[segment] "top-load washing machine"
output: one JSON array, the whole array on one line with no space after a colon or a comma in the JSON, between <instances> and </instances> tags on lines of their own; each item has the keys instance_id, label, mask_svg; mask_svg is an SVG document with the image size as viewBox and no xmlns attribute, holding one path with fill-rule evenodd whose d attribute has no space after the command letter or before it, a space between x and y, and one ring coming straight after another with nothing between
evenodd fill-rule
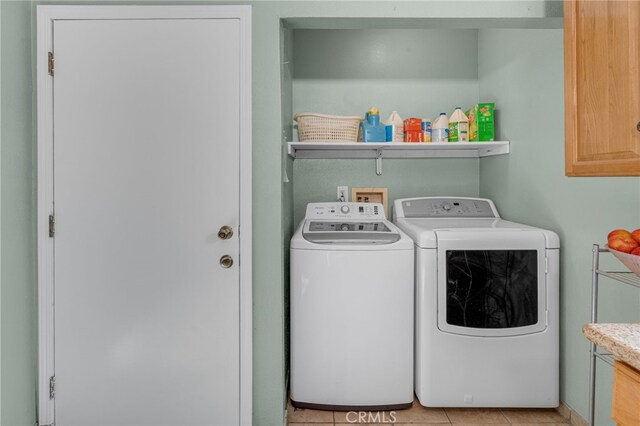
<instances>
[{"instance_id":1,"label":"top-load washing machine","mask_svg":"<svg viewBox=\"0 0 640 426\"><path fill-rule=\"evenodd\" d=\"M416 257L415 374L415 392L422 405L442 407L557 407L559 400L559 299L559 237L553 232L501 219L492 201L476 198L428 197L394 200L394 222L414 240Z\"/></svg>"},{"instance_id":2,"label":"top-load washing machine","mask_svg":"<svg viewBox=\"0 0 640 426\"><path fill-rule=\"evenodd\" d=\"M400 409L409 407L413 400L413 242L385 217L382 205L371 203L312 203L307 206L306 216L291 239L290 282L290 309L291 354L290 397L294 406L327 409L350 410Z\"/></svg>"}]
</instances>

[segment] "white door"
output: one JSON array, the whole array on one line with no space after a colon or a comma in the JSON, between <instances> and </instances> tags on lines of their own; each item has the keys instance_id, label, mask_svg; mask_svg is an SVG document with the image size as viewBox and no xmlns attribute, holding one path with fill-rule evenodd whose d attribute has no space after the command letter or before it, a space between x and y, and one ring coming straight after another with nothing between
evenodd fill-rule
<instances>
[{"instance_id":1,"label":"white door","mask_svg":"<svg viewBox=\"0 0 640 426\"><path fill-rule=\"evenodd\" d=\"M53 209L56 231L53 239L55 419L56 425L230 425L240 423L240 371L241 319L240 254L240 195L241 83L241 27L239 19L173 19L169 16L163 19L64 19L52 21L54 68L52 80L53 138ZM234 233L229 239L220 238L218 230L226 224ZM234 264L221 262L226 255Z\"/></svg>"}]
</instances>

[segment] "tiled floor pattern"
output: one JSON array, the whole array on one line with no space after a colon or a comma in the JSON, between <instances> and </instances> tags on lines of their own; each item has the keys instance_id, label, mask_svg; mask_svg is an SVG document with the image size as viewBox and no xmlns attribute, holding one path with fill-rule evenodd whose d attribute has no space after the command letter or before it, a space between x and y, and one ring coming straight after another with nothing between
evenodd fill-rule
<instances>
[{"instance_id":1,"label":"tiled floor pattern","mask_svg":"<svg viewBox=\"0 0 640 426\"><path fill-rule=\"evenodd\" d=\"M289 401L287 422L289 426L335 426L372 424L385 425L402 425L413 426L438 424L445 425L468 426L519 425L533 426L531 425L550 426L566 425L570 423L554 409L495 409L473 408L430 408L422 407L415 399L412 408L393 412L372 412L370 418L368 413L362 415L363 419L358 419L356 413L326 411L294 408Z\"/></svg>"}]
</instances>

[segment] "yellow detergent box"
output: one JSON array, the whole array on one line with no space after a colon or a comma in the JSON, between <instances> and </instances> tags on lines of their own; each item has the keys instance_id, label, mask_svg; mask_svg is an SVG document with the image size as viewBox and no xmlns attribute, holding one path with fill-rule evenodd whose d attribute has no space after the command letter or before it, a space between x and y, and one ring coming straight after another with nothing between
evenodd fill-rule
<instances>
[{"instance_id":1,"label":"yellow detergent box","mask_svg":"<svg viewBox=\"0 0 640 426\"><path fill-rule=\"evenodd\" d=\"M469 120L469 141L495 141L494 114L495 103L480 103L468 110L466 114Z\"/></svg>"}]
</instances>

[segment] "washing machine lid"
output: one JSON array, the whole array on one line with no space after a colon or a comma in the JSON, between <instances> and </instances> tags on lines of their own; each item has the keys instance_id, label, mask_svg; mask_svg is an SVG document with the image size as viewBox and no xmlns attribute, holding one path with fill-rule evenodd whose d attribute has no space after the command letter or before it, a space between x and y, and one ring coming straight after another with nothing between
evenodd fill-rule
<instances>
[{"instance_id":1,"label":"washing machine lid","mask_svg":"<svg viewBox=\"0 0 640 426\"><path fill-rule=\"evenodd\" d=\"M394 243L400 240L401 236L399 232L391 229L390 223L383 221L336 221L314 220L306 220L302 230L302 235L304 239L310 242L318 244L389 244Z\"/></svg>"},{"instance_id":2,"label":"washing machine lid","mask_svg":"<svg viewBox=\"0 0 640 426\"><path fill-rule=\"evenodd\" d=\"M378 203L330 202L308 203L305 218L298 227L291 240L291 249L344 251L365 250L413 250L413 243L410 238L386 218L383 204Z\"/></svg>"}]
</instances>

